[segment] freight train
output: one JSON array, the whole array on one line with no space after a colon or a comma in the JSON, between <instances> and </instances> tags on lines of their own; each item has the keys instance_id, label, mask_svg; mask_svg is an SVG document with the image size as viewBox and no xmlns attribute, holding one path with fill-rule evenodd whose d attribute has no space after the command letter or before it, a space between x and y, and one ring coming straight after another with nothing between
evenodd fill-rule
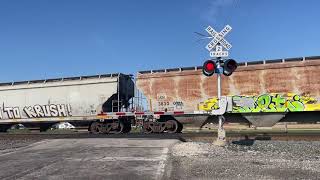
<instances>
[{"instance_id":1,"label":"freight train","mask_svg":"<svg viewBox=\"0 0 320 180\"><path fill-rule=\"evenodd\" d=\"M219 105L217 97L216 76L207 77L202 74L202 66L158 70L142 71L138 72L135 79L130 75L118 73L89 76L73 77L5 83L0 83L0 100L2 104L0 108L0 129L4 131L18 124L26 126L39 126L41 130L45 130L57 122L67 122L77 125L87 126L90 133L129 133L132 125L140 125L146 133L164 132L173 133L181 132L184 126L196 126L200 127L209 122L217 122L216 114L225 113L226 121L251 123L256 126L272 126L279 121L310 122L316 122L320 120L320 65L320 57L309 57L256 61L239 63L238 69L230 76L223 76L222 81L222 97ZM144 95L145 100L142 104L141 97L139 92ZM143 111L142 106L149 107Z\"/></svg>"}]
</instances>

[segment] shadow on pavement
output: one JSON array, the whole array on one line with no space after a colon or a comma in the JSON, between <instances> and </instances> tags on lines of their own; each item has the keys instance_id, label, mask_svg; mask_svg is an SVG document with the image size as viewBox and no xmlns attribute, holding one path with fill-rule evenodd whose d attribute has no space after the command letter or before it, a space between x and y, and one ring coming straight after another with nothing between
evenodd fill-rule
<instances>
[{"instance_id":1,"label":"shadow on pavement","mask_svg":"<svg viewBox=\"0 0 320 180\"><path fill-rule=\"evenodd\" d=\"M245 139L243 139L236 141L232 141L232 144L246 146L252 146L254 143L255 139L251 139L246 135L245 134Z\"/></svg>"},{"instance_id":2,"label":"shadow on pavement","mask_svg":"<svg viewBox=\"0 0 320 180\"><path fill-rule=\"evenodd\" d=\"M271 140L271 136L267 135L269 134L264 133L263 135L258 136L253 139L250 139L248 135L245 135L244 139L243 139L236 141L232 141L232 144L240 145L245 146L252 146L256 140L268 141Z\"/></svg>"}]
</instances>

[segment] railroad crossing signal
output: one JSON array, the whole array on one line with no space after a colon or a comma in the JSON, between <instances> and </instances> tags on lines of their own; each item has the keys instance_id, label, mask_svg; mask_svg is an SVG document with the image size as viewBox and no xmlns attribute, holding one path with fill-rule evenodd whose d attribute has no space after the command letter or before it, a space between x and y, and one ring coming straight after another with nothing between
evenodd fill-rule
<instances>
[{"instance_id":1,"label":"railroad crossing signal","mask_svg":"<svg viewBox=\"0 0 320 180\"><path fill-rule=\"evenodd\" d=\"M208 38L212 38L211 42L210 43L206 45L206 49L210 52L210 56L212 57L216 57L217 58L216 62L215 62L211 60L207 60L203 65L203 74L206 76L211 76L215 73L217 73L219 77L222 74L229 76L236 70L237 66L237 62L233 59L221 60L221 57L228 57L229 55L228 51L223 51L223 47L224 48L229 51L232 46L228 41L223 38L233 29L230 25L226 25L219 33L214 29L210 26L209 26L205 29L207 32L212 37L206 37ZM215 48L215 51L212 50ZM211 68L213 67L214 69Z\"/></svg>"},{"instance_id":2,"label":"railroad crossing signal","mask_svg":"<svg viewBox=\"0 0 320 180\"><path fill-rule=\"evenodd\" d=\"M220 63L218 59L216 63L214 60L208 60L204 62L202 69L203 74L206 76L211 76L215 73L219 74L223 74L226 76L230 76L237 68L237 62L233 59L226 59L220 67L219 68L217 64Z\"/></svg>"},{"instance_id":3,"label":"railroad crossing signal","mask_svg":"<svg viewBox=\"0 0 320 180\"><path fill-rule=\"evenodd\" d=\"M218 58L215 61L211 60L207 60L203 65L203 74L206 76L211 76L215 73L217 73L217 93L219 108L222 107L221 84L221 74L229 76L236 70L237 66L236 60L231 59L223 60L220 58L228 56L228 52L232 46L228 41L223 38L231 31L232 27L228 25L226 25L221 32L217 32L210 26L207 27L206 30L211 36L206 38L213 38L208 45L207 43L206 49L210 52L210 56ZM220 145L224 145L226 143L225 139L226 135L225 131L223 127L223 123L225 119L222 115L225 113L225 109L222 111L216 112L214 109L211 113L218 116L219 122L218 134L218 138L216 144ZM227 51L223 51L223 46L227 50ZM211 51L215 47L215 51Z\"/></svg>"},{"instance_id":4,"label":"railroad crossing signal","mask_svg":"<svg viewBox=\"0 0 320 180\"><path fill-rule=\"evenodd\" d=\"M210 52L218 43L222 45L225 49L230 50L232 46L228 41L223 38L232 30L232 27L228 25L226 25L222 30L221 32L217 32L210 26L207 27L206 30L212 37L213 39L206 47L206 49Z\"/></svg>"}]
</instances>

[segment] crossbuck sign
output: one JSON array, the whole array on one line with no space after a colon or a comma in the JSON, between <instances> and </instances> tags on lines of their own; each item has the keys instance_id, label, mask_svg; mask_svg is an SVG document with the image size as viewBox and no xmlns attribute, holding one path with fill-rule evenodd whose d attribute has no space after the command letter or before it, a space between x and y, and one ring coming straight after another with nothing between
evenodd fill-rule
<instances>
[{"instance_id":1,"label":"crossbuck sign","mask_svg":"<svg viewBox=\"0 0 320 180\"><path fill-rule=\"evenodd\" d=\"M226 25L222 30L221 32L217 32L210 26L207 27L206 30L212 37L213 38L210 43L206 46L206 49L210 52L210 56L213 57L227 57L228 55L228 51L223 51L223 47L227 50L230 50L232 46L224 37L231 31L232 27L228 25ZM215 47L216 47L215 51L213 51L211 50ZM222 46L220 46L221 44Z\"/></svg>"}]
</instances>

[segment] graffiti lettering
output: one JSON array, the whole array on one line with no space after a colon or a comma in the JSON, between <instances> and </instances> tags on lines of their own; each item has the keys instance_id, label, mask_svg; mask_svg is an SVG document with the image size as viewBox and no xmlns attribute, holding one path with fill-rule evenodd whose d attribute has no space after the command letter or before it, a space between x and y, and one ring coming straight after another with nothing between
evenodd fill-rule
<instances>
[{"instance_id":1,"label":"graffiti lettering","mask_svg":"<svg viewBox=\"0 0 320 180\"><path fill-rule=\"evenodd\" d=\"M211 98L199 104L198 109L200 110L209 111L219 109L218 98L214 97L215 98Z\"/></svg>"},{"instance_id":2,"label":"graffiti lettering","mask_svg":"<svg viewBox=\"0 0 320 180\"><path fill-rule=\"evenodd\" d=\"M60 104L56 105L52 104L50 105L41 105L43 106L38 105L32 106L34 107L28 106L30 107L24 107L23 111L24 111L29 118L49 117L62 117L71 116L71 106L69 105Z\"/></svg>"},{"instance_id":3,"label":"graffiti lettering","mask_svg":"<svg viewBox=\"0 0 320 180\"><path fill-rule=\"evenodd\" d=\"M51 113L51 116L55 117L59 116L58 115L57 107L55 105L51 105L50 104L49 109Z\"/></svg>"},{"instance_id":4,"label":"graffiti lettering","mask_svg":"<svg viewBox=\"0 0 320 180\"><path fill-rule=\"evenodd\" d=\"M6 112L8 117L11 119L17 119L21 118L20 112L18 107L5 107L4 110L4 112Z\"/></svg>"},{"instance_id":5,"label":"graffiti lettering","mask_svg":"<svg viewBox=\"0 0 320 180\"><path fill-rule=\"evenodd\" d=\"M232 99L232 104L227 105L232 105L229 112L238 113L247 113L270 112L289 112L312 111L320 111L320 106L319 99L313 98L306 94L298 95L293 93L281 94L272 93L270 94L265 94L258 96L235 96L227 97ZM218 98L214 97L200 103L198 106L199 110L209 111L219 109L218 102Z\"/></svg>"},{"instance_id":6,"label":"graffiti lettering","mask_svg":"<svg viewBox=\"0 0 320 180\"><path fill-rule=\"evenodd\" d=\"M31 118L52 117L61 117L72 116L71 110L71 106L69 104L65 105L66 104L62 104L54 105L56 104L52 104L48 105L40 105L28 106L24 107L21 112L19 107L8 107L0 108L0 119L9 118L7 119L12 119Z\"/></svg>"},{"instance_id":7,"label":"graffiti lettering","mask_svg":"<svg viewBox=\"0 0 320 180\"><path fill-rule=\"evenodd\" d=\"M30 106L28 107L24 107L24 109L23 109L27 116L30 117L37 117L37 114L34 112L32 107Z\"/></svg>"},{"instance_id":8,"label":"graffiti lettering","mask_svg":"<svg viewBox=\"0 0 320 180\"><path fill-rule=\"evenodd\" d=\"M253 97L239 96L233 96L233 111L231 112L237 112L241 113L252 112L292 112L303 111L305 107L299 95L295 95L292 97L288 96L284 97L278 94L265 94L258 97L252 96ZM242 102L247 101L244 103Z\"/></svg>"}]
</instances>

